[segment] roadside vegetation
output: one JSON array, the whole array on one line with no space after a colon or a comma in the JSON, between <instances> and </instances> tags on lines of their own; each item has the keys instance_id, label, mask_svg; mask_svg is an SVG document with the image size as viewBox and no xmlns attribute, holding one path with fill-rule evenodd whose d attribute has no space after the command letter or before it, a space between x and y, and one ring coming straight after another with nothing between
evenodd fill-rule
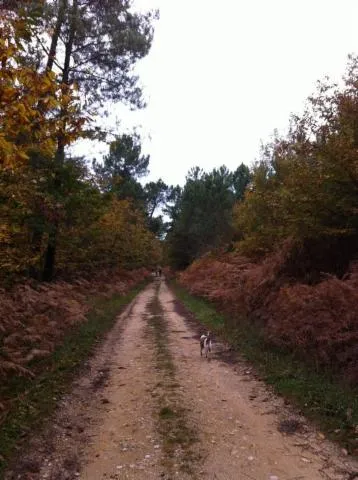
<instances>
[{"instance_id":1,"label":"roadside vegetation","mask_svg":"<svg viewBox=\"0 0 358 480\"><path fill-rule=\"evenodd\" d=\"M33 359L28 367L31 375L21 376L12 375L6 382L2 382L0 388L0 398L2 402L2 407L0 429L0 479L12 454L19 448L29 432L40 428L53 411L59 400L69 389L72 381L79 372L94 350L114 324L119 314L125 306L129 304L145 284L143 280L138 285L139 277L136 286L132 283L131 288L125 292L123 290L116 293L111 293L104 296L97 294L86 299L87 310L82 321L69 328L60 344L54 349L52 353L44 358Z\"/></svg>"},{"instance_id":2,"label":"roadside vegetation","mask_svg":"<svg viewBox=\"0 0 358 480\"><path fill-rule=\"evenodd\" d=\"M157 11L135 13L130 1L44 0L3 2L0 17L0 426L7 423L13 406L22 399L22 385L36 385L58 351L65 348L76 328L83 336L83 353L103 326L92 327L88 317L93 308L88 297L121 295L146 277L147 269L166 263L180 272L178 280L190 293L209 301L210 305L191 303L198 316L230 338L279 390L299 403L307 414L322 421L328 431L345 441L351 452L355 451L358 417L355 397L358 373L358 57L350 55L343 81L338 85L325 78L307 101L303 114L291 116L286 134L275 133L251 168L243 163L250 159L239 159L232 172L225 165L225 158L210 173L194 166L188 173L184 186L167 185L161 180L144 183L151 157L142 153L141 139L134 133L107 131L97 124L97 114L104 115L117 101L134 108L143 108L145 103L134 67L150 51ZM73 157L70 147L82 140L106 140L109 152L101 158ZM37 417L36 409L22 407L25 417ZM17 438L23 427L8 428L9 435ZM224 314L219 318L211 305Z\"/></svg>"},{"instance_id":3,"label":"roadside vegetation","mask_svg":"<svg viewBox=\"0 0 358 480\"><path fill-rule=\"evenodd\" d=\"M187 289L172 281L171 286L177 296L188 310L202 326L209 329L220 339L226 342L232 349L232 353L237 355L236 360L243 358L252 364L259 375L265 382L273 387L274 391L283 396L309 419L313 420L321 431L331 439L340 443L351 454L358 455L357 427L358 423L358 389L356 385L346 385L331 370L318 368L311 362L305 361L295 355L288 349L279 348L272 344L264 334L263 330L247 318L238 314L233 317L227 314L220 313L219 309L207 300L192 294Z\"/></svg>"},{"instance_id":4,"label":"roadside vegetation","mask_svg":"<svg viewBox=\"0 0 358 480\"><path fill-rule=\"evenodd\" d=\"M136 13L128 1L89 2L81 0L21 1L3 2L0 12L0 359L0 461L2 468L18 440L49 414L79 367L113 323L122 306L132 298L135 287L145 281L151 268L161 262L161 218L157 209L163 182L142 184L137 180L148 173L149 155L143 155L139 136L116 129L109 131L99 126L110 105L120 102L135 108L143 108L144 101L138 79L133 73L133 66L150 51L157 11ZM76 142L84 139L88 142L102 140L108 144L108 154L95 162L88 152L82 157L75 157L71 148Z\"/></svg>"},{"instance_id":5,"label":"roadside vegetation","mask_svg":"<svg viewBox=\"0 0 358 480\"><path fill-rule=\"evenodd\" d=\"M167 239L166 254L173 267L182 269L177 276L178 281L196 300L186 298L200 319L218 329L252 361L256 364L268 382L273 383L278 391L293 399L308 416L319 420L326 431L345 442L351 452L358 453L356 436L358 420L356 389L358 377L358 314L356 306L358 301L358 203L357 139L358 135L358 58L350 55L344 77L339 86L328 79L318 83L315 93L307 99L304 113L291 116L287 134L274 134L271 141L262 147L260 158L248 169L240 167L233 174L223 167L209 174L193 168L171 211L172 220ZM210 304L200 303L199 298Z\"/></svg>"}]
</instances>

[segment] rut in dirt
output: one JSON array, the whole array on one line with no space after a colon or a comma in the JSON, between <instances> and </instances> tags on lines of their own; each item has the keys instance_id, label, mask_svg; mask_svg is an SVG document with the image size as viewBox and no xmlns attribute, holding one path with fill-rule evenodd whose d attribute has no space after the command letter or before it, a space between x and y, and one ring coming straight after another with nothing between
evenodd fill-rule
<instances>
[{"instance_id":1,"label":"rut in dirt","mask_svg":"<svg viewBox=\"0 0 358 480\"><path fill-rule=\"evenodd\" d=\"M72 392L63 399L55 416L42 435L33 439L27 451L22 454L23 465L20 461L5 479L52 480L164 479L251 480L348 480L358 468L333 445L320 436L318 432L290 408L256 377L248 365L243 361L229 365L223 361L225 347L216 341L211 360L200 357L198 334L206 329L194 329L192 323L178 306L177 300L164 281L156 280L139 294L129 308L119 316L115 326L89 363L87 372L75 382ZM284 422L301 426L291 434L279 431Z\"/></svg>"}]
</instances>

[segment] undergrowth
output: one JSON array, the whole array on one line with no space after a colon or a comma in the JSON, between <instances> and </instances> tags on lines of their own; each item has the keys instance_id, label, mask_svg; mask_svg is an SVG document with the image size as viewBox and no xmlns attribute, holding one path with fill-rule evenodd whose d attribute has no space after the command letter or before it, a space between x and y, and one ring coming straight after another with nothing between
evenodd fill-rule
<instances>
[{"instance_id":1,"label":"undergrowth","mask_svg":"<svg viewBox=\"0 0 358 480\"><path fill-rule=\"evenodd\" d=\"M318 368L314 365L297 358L288 351L275 347L264 338L263 332L245 317L233 319L225 316L217 311L208 301L190 294L184 288L173 282L171 285L176 294L188 310L193 313L196 319L231 345L233 349L244 356L247 360L253 364L264 381L273 386L276 392L282 395L302 411L305 416L313 421L332 439L342 444L350 453L358 455L358 387L342 385L339 380L328 368L322 369Z\"/></svg>"},{"instance_id":2,"label":"undergrowth","mask_svg":"<svg viewBox=\"0 0 358 480\"><path fill-rule=\"evenodd\" d=\"M0 387L1 397L11 402L11 408L0 424L0 479L3 478L4 470L14 451L30 430L41 427L45 420L53 411L60 396L67 392L74 377L93 351L95 347L114 324L118 314L138 293L143 287L143 283L124 295L118 293L107 299L99 298L91 298L91 309L86 316L87 321L77 325L67 334L61 346L57 348L51 356L45 359L36 361L34 368L38 368L43 372L33 379L18 377Z\"/></svg>"}]
</instances>

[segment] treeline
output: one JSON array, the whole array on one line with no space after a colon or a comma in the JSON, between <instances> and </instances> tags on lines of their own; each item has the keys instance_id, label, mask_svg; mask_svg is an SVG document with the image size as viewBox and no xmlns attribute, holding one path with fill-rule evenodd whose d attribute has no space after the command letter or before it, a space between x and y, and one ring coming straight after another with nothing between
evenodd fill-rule
<instances>
[{"instance_id":1,"label":"treeline","mask_svg":"<svg viewBox=\"0 0 358 480\"><path fill-rule=\"evenodd\" d=\"M357 252L358 236L358 57L350 57L346 74L340 86L327 80L318 83L317 93L308 98L303 114L291 116L288 133L282 136L275 134L273 140L263 147L260 158L250 170L242 164L234 174L223 167L208 174L196 168L190 172L183 190L179 191L174 207L168 211L173 221L168 238L169 257L174 265L184 267L207 251L219 246L226 246L253 259L258 259L281 248L282 244L290 242L291 247L285 263L286 274L310 283L319 281L323 272L343 275Z\"/></svg>"},{"instance_id":2,"label":"treeline","mask_svg":"<svg viewBox=\"0 0 358 480\"><path fill-rule=\"evenodd\" d=\"M224 166L207 173L196 167L189 172L184 187L168 186L161 180L143 185L141 178L148 172L149 157L142 154L140 140L134 135L117 133L103 161L89 164L89 158L73 158L68 148L79 138L104 139L106 133L92 124L94 116L114 102L123 102L139 109L144 103L137 77L133 73L133 65L148 53L152 41L154 12L135 14L129 1L107 0L103 2L24 0L16 2L1 2L0 24L0 276L3 283L24 276L50 281L55 275L76 275L118 265L131 268L160 262L163 244L166 261L176 268L183 268L208 251L224 246L255 258L273 251L290 238L292 254L287 264L287 272L311 282L318 281L321 271L342 275L356 252L357 237L358 131L357 58L351 57L342 87L322 81L315 95L309 98L305 112L299 116L292 116L288 135L278 136L263 148L261 158L251 169L242 164L232 173Z\"/></svg>"},{"instance_id":3,"label":"treeline","mask_svg":"<svg viewBox=\"0 0 358 480\"><path fill-rule=\"evenodd\" d=\"M194 294L207 298L228 314L228 324L236 332L253 329L257 340L270 349L286 353L308 365L310 370L318 371L342 383L357 384L358 374L358 317L357 312L358 288L358 57L350 57L346 74L341 85L332 84L327 80L319 83L316 93L308 98L303 115L292 116L287 135L277 135L263 148L261 157L251 169L243 198L236 201L232 210L228 209L225 221L221 206L217 208L211 203L212 215L219 214L226 227L221 231L231 231L227 241L219 241L217 249L209 237L205 254L193 262L179 277L179 281ZM354 432L355 420L348 420L350 432Z\"/></svg>"},{"instance_id":4,"label":"treeline","mask_svg":"<svg viewBox=\"0 0 358 480\"><path fill-rule=\"evenodd\" d=\"M106 139L106 133L93 126L93 118L111 102L121 102L140 108L144 103L137 77L133 73L133 65L148 53L152 41L154 12L135 14L129 1L108 0L101 2L90 2L83 0L60 0L56 2L40 0L14 2L0 2L0 260L0 279L3 285L25 276L49 281L56 275L68 276L89 274L98 269L115 267L134 268L159 262L161 254L160 241L161 218L155 218L157 189L160 183L150 183L142 188L137 179L147 172L149 157L142 155L139 139L134 135L120 135L111 143L109 152L102 164L89 165L89 158L73 158L68 148L79 138Z\"/></svg>"},{"instance_id":5,"label":"treeline","mask_svg":"<svg viewBox=\"0 0 358 480\"><path fill-rule=\"evenodd\" d=\"M243 201L235 206L234 226L240 237L239 250L252 256L265 254L276 249L287 239L293 241L293 250L287 266L288 272L310 282L319 280L321 271L343 275L349 263L357 255L358 236L358 58L351 56L341 87L327 80L319 83L316 93L308 99L304 114L291 117L289 132L286 136L277 136L262 150L262 157L252 170L252 181Z\"/></svg>"},{"instance_id":6,"label":"treeline","mask_svg":"<svg viewBox=\"0 0 358 480\"><path fill-rule=\"evenodd\" d=\"M224 165L208 173L197 167L192 168L188 174L183 188L179 187L172 188L168 197L165 212L170 218L166 240L166 251L169 263L176 268L183 268L189 265L193 260L212 248L216 248L231 241L234 237L233 214L233 208L236 203L242 201L246 187L250 181L251 175L248 167L242 164L233 172L229 171Z\"/></svg>"}]
</instances>

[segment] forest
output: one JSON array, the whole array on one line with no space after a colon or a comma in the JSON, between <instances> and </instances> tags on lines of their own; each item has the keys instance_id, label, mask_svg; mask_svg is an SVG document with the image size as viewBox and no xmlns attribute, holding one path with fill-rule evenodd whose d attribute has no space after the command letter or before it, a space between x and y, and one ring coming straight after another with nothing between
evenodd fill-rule
<instances>
[{"instance_id":1,"label":"forest","mask_svg":"<svg viewBox=\"0 0 358 480\"><path fill-rule=\"evenodd\" d=\"M75 325L83 323L91 307L89 298L124 293L147 277L152 266L158 264L161 258L161 217L155 215L162 189L162 181L139 183L138 179L148 172L149 157L143 154L138 135L121 132L111 136L95 124L97 112L104 112L112 102L122 102L134 108L143 108L144 101L138 79L133 72L133 66L148 53L153 39L153 24L158 12L134 13L129 1L90 2L86 0L62 1L23 0L18 2L2 1L0 12L0 113L0 374L2 387L13 376L33 376L33 362L51 355ZM108 152L100 163L73 155L70 148L78 139L105 140L108 145Z\"/></svg>"},{"instance_id":2,"label":"forest","mask_svg":"<svg viewBox=\"0 0 358 480\"><path fill-rule=\"evenodd\" d=\"M264 341L277 348L288 351L322 371L327 371L347 384L355 385L358 377L357 361L358 357L357 342L358 328L357 305L357 252L358 122L358 58L350 56L341 86L327 80L318 83L315 94L308 98L304 112L291 117L287 135L275 134L270 142L262 147L261 157L241 180L246 186L243 197L235 201L233 207L226 210L231 230L230 239L196 259L180 276L180 280L191 292L209 299L234 318L246 318L262 332ZM177 246L173 227L173 247Z\"/></svg>"},{"instance_id":3,"label":"forest","mask_svg":"<svg viewBox=\"0 0 358 480\"><path fill-rule=\"evenodd\" d=\"M358 380L358 319L357 315L358 289L357 245L358 235L358 58L350 55L343 81L338 85L326 79L318 83L315 93L307 99L304 112L290 117L287 134L275 133L267 144L262 146L260 158L249 167L250 159L238 159L235 171L228 170L223 157L219 166L208 172L195 165L188 173L184 185L168 185L161 179L145 182L150 166L150 156L143 154L140 136L121 131L110 135L95 123L96 116L118 102L137 108L145 107L139 80L132 70L136 63L147 55L151 47L158 12L134 13L130 1L50 0L1 1L0 16L0 381L14 374L31 377L31 362L51 354L71 326L84 321L87 308L84 304L85 293L106 295L125 291L144 280L157 265L165 265L191 293L208 299L235 319L243 315L260 328L269 344L289 350L318 366L329 367L351 385ZM100 160L74 156L70 148L80 139L107 141L109 152Z\"/></svg>"}]
</instances>

